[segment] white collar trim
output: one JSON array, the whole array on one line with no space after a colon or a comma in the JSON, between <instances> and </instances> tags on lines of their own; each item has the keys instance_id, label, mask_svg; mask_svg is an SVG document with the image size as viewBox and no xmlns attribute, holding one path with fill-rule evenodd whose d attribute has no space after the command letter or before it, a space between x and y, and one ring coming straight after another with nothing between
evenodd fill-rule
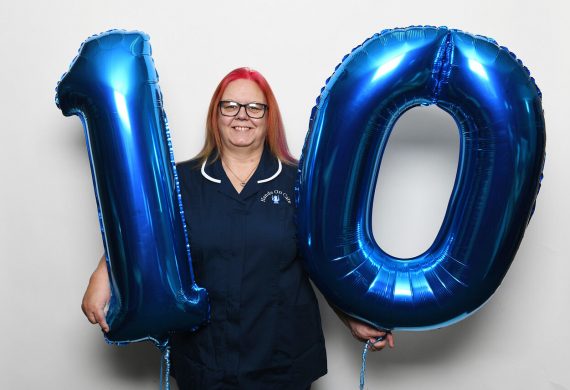
<instances>
[{"instance_id":1,"label":"white collar trim","mask_svg":"<svg viewBox=\"0 0 570 390\"><path fill-rule=\"evenodd\" d=\"M281 173L282 169L282 164L280 160L278 158L277 160L278 164L278 168L275 174L268 178L260 180L257 181L258 184L268 182L272 180L278 176Z\"/></svg>"},{"instance_id":2,"label":"white collar trim","mask_svg":"<svg viewBox=\"0 0 570 390\"><path fill-rule=\"evenodd\" d=\"M208 180L215 183L221 183L221 181L220 179L216 179L208 175L205 171L206 161L204 161L201 168L201 172L204 177Z\"/></svg>"},{"instance_id":3,"label":"white collar trim","mask_svg":"<svg viewBox=\"0 0 570 390\"><path fill-rule=\"evenodd\" d=\"M274 174L270 177L265 179L257 180L258 185L259 184L271 181L275 178L281 173L282 169L282 165L281 160L277 159L278 164L278 168L275 174ZM205 171L206 161L204 161L201 167L201 174L208 180L215 183L219 184L221 183L221 179L216 179L208 175Z\"/></svg>"}]
</instances>

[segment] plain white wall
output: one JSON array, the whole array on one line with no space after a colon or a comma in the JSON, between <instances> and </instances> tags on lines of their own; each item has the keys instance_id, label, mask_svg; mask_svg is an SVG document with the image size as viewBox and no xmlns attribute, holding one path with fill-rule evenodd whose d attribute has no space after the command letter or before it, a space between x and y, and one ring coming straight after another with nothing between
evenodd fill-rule
<instances>
[{"instance_id":1,"label":"plain white wall","mask_svg":"<svg viewBox=\"0 0 570 390\"><path fill-rule=\"evenodd\" d=\"M568 253L570 206L567 108L570 60L565 32L570 8L565 1L443 1L226 1L201 2L115 1L39 1L22 0L0 2L0 115L0 239L2 258L0 277L1 320L0 387L8 389L157 389L160 354L151 344L135 344L122 348L107 346L97 328L87 323L79 307L85 286L103 249L83 133L79 118L64 118L54 104L54 87L86 37L113 28L136 29L149 33L178 161L194 156L202 142L204 118L209 98L220 78L235 67L247 65L260 70L272 84L281 105L293 153L300 154L312 106L325 80L343 56L369 36L383 29L423 24L444 25L492 37L515 52L531 71L543 93L548 139L545 177L535 213L516 258L499 290L482 310L458 324L437 331L396 334L397 349L368 355L367 380L368 389L570 389L569 350L570 290ZM453 182L457 160L457 135L449 118L438 109L411 110L398 124L382 167L374 209L374 230L380 243L393 254L415 255L430 244L439 228ZM321 308L328 353L329 373L313 386L318 390L357 388L361 348L323 302Z\"/></svg>"}]
</instances>

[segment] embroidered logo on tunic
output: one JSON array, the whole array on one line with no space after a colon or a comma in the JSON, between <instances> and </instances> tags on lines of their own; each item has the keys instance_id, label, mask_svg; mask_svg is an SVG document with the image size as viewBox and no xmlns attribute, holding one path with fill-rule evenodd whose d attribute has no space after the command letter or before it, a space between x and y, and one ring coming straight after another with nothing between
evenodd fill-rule
<instances>
[{"instance_id":1,"label":"embroidered logo on tunic","mask_svg":"<svg viewBox=\"0 0 570 390\"><path fill-rule=\"evenodd\" d=\"M272 203L277 205L280 203L281 199L283 199L289 204L291 204L291 200L287 193L284 192L280 190L271 190L273 191L269 191L263 195L260 199L261 202L266 203L266 200L269 198Z\"/></svg>"}]
</instances>

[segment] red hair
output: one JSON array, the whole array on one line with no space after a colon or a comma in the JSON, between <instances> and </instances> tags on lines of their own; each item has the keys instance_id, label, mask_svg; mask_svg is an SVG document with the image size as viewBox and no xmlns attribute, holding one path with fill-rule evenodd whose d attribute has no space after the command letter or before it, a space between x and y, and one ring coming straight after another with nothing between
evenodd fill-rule
<instances>
[{"instance_id":1,"label":"red hair","mask_svg":"<svg viewBox=\"0 0 570 390\"><path fill-rule=\"evenodd\" d=\"M272 90L265 78L258 72L249 68L243 67L235 69L226 75L221 81L217 87L211 99L207 115L206 130L206 136L203 148L196 157L201 162L206 161L216 149L218 153L214 157L212 161L217 159L222 148L220 133L218 125L218 105L228 84L235 80L244 79L253 81L257 84L264 94L267 102L267 131L265 143L268 145L271 152L284 163L294 165L298 162L290 153L286 139L283 122L277 102Z\"/></svg>"}]
</instances>

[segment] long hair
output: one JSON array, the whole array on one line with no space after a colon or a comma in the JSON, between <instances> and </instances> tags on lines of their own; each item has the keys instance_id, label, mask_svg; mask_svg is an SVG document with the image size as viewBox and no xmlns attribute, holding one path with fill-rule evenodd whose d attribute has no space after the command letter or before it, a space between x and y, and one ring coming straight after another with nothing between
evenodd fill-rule
<instances>
[{"instance_id":1,"label":"long hair","mask_svg":"<svg viewBox=\"0 0 570 390\"><path fill-rule=\"evenodd\" d=\"M233 70L224 77L217 87L211 99L208 111L206 125L206 135L204 145L196 157L201 163L212 157L211 161L215 161L222 150L222 146L220 132L218 125L218 105L228 84L235 80L244 79L253 81L257 84L264 94L267 102L267 131L265 143L267 144L271 152L284 163L294 165L298 162L290 153L286 139L281 114L275 97L271 88L265 78L258 72L250 68L242 67ZM213 151L217 151L217 155L212 155Z\"/></svg>"}]
</instances>

